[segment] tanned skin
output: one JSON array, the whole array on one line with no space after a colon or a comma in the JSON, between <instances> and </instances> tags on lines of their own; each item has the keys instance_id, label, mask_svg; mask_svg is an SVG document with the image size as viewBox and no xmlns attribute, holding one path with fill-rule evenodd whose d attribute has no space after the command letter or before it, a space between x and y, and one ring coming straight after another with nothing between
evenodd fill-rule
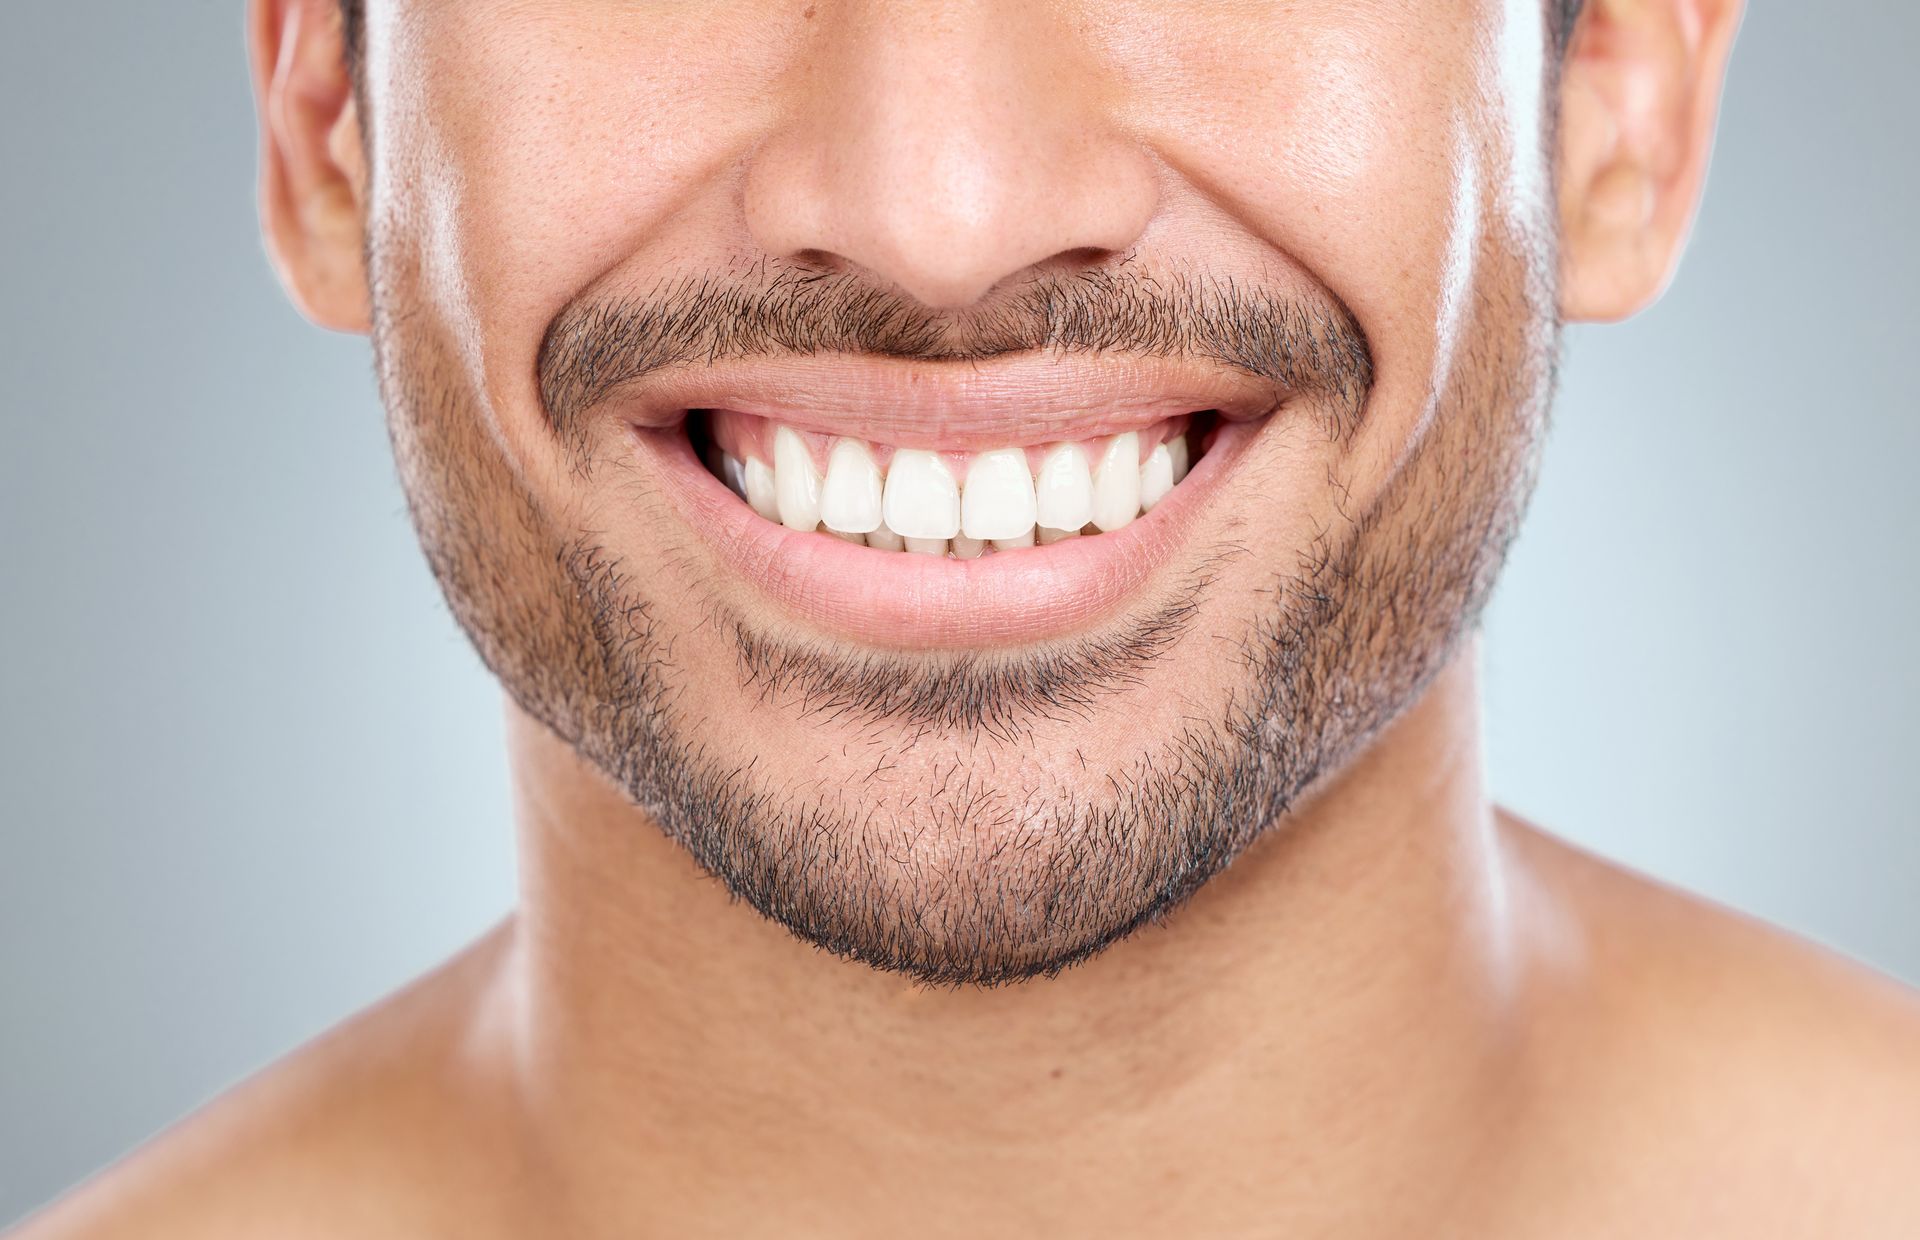
<instances>
[{"instance_id":1,"label":"tanned skin","mask_svg":"<svg viewBox=\"0 0 1920 1240\"><path fill-rule=\"evenodd\" d=\"M252 0L248 23L262 123L264 233L291 297L321 326L370 334L413 516L454 612L505 689L523 881L516 911L460 957L249 1082L25 1226L24 1238L517 1237L1900 1237L1920 1234L1920 1003L1899 985L1796 939L1577 851L1493 804L1482 774L1476 621L1532 486L1562 324L1632 315L1671 279L1701 192L1739 0L1592 0L1565 31L1533 0L1223 3L1212 0L661 0L373 0L351 58L334 0ZM1138 588L1041 639L971 631L964 616L915 644L862 637L864 620L787 606L688 519L634 409L739 364L802 367L823 409L869 377L971 393L1039 360L1089 384L1125 366L1212 368L1271 398Z\"/></svg>"}]
</instances>

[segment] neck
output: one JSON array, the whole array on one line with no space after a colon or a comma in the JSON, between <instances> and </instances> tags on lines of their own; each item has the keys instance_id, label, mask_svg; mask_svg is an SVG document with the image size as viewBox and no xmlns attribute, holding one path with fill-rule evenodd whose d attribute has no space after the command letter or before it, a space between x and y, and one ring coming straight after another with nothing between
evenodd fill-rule
<instances>
[{"instance_id":1,"label":"neck","mask_svg":"<svg viewBox=\"0 0 1920 1240\"><path fill-rule=\"evenodd\" d=\"M1469 649L1372 746L1176 913L1055 979L990 990L930 990L818 952L736 903L552 734L517 714L510 726L523 848L523 908L514 928L515 1074L538 1160L543 1212L576 1225L565 1234L621 1234L696 1218L716 1233L765 1232L796 1218L835 1234L920 1232L929 1217L953 1217L971 1234L1071 1230L1078 1234L1201 1234L1255 1217L1305 1225L1338 1219L1350 1234L1406 1234L1407 1218L1433 1219L1456 1175L1501 1113L1516 1019L1502 850L1481 778L1474 657Z\"/></svg>"}]
</instances>

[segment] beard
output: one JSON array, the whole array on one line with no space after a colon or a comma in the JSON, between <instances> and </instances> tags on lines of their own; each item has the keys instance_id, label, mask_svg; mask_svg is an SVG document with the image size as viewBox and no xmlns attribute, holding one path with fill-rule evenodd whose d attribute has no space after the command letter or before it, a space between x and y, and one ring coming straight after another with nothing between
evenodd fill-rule
<instances>
[{"instance_id":1,"label":"beard","mask_svg":"<svg viewBox=\"0 0 1920 1240\"><path fill-rule=\"evenodd\" d=\"M697 626L604 537L544 506L501 454L481 395L460 366L451 337L414 309L420 270L404 239L374 234L376 360L401 476L429 562L457 619L513 700L603 774L636 808L635 829L661 829L736 898L820 949L928 984L988 986L1056 974L1171 912L1266 833L1412 703L1476 624L1530 495L1557 351L1549 246L1485 236L1455 358L1421 435L1375 500L1266 564L1243 542L1217 541L1133 613L1092 634L1009 650L928 653L852 649L755 620L717 594L701 599ZM867 286L727 273L662 284L640 305L585 298L554 321L542 353L542 397L553 438L581 482L622 466L578 412L583 377L624 383L635 366L687 365L729 354L817 349L950 359L1023 349L1160 349L1270 373L1324 397L1318 431L1331 442L1350 440L1365 420L1370 358L1358 329L1340 308L1243 295L1230 305L1189 281L1173 296L1129 276L1071 286L1043 278L1018 301L960 321L927 314ZM689 699L696 676L681 652L697 631L724 649L732 707L777 712L801 752L826 728L860 738L887 779L784 780L763 769ZM1231 680L1207 713L1101 758L1077 751L1078 771L1022 759L1040 731L1067 720L1120 728L1162 659L1199 638ZM1207 606L1225 565L1262 577L1251 610ZM659 323L704 325L683 338L661 338ZM662 542L678 537L661 519L650 526Z\"/></svg>"}]
</instances>

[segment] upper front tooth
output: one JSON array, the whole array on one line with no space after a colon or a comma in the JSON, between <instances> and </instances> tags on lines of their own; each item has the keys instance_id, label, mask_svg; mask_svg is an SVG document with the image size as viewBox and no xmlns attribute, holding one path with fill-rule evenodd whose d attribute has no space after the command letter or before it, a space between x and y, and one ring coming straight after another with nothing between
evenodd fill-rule
<instances>
[{"instance_id":1,"label":"upper front tooth","mask_svg":"<svg viewBox=\"0 0 1920 1240\"><path fill-rule=\"evenodd\" d=\"M1185 435L1180 435L1171 440L1168 446L1173 468L1173 479L1176 484L1184 479L1189 469L1189 450Z\"/></svg>"},{"instance_id":2,"label":"upper front tooth","mask_svg":"<svg viewBox=\"0 0 1920 1240\"><path fill-rule=\"evenodd\" d=\"M893 453L884 488L884 519L887 526L905 539L950 539L960 531L960 493L951 473L938 452L903 448Z\"/></svg>"},{"instance_id":3,"label":"upper front tooth","mask_svg":"<svg viewBox=\"0 0 1920 1240\"><path fill-rule=\"evenodd\" d=\"M1035 481L1036 501L1036 521L1038 525L1061 530L1078 530L1092 519L1093 487L1085 451L1078 444L1064 443L1047 452Z\"/></svg>"},{"instance_id":4,"label":"upper front tooth","mask_svg":"<svg viewBox=\"0 0 1920 1240\"><path fill-rule=\"evenodd\" d=\"M831 452L819 502L820 521L832 531L866 534L880 527L882 520L882 477L866 446L858 440L840 439Z\"/></svg>"},{"instance_id":5,"label":"upper front tooth","mask_svg":"<svg viewBox=\"0 0 1920 1240\"><path fill-rule=\"evenodd\" d=\"M966 477L962 506L962 530L969 539L983 540L1015 538L1031 530L1035 523L1036 507L1035 488L1023 450L1003 449L979 454L972 460Z\"/></svg>"},{"instance_id":6,"label":"upper front tooth","mask_svg":"<svg viewBox=\"0 0 1920 1240\"><path fill-rule=\"evenodd\" d=\"M776 521L780 520L775 477L772 469L757 457L749 457L746 462L744 479L747 500L753 509L766 520Z\"/></svg>"},{"instance_id":7,"label":"upper front tooth","mask_svg":"<svg viewBox=\"0 0 1920 1240\"><path fill-rule=\"evenodd\" d=\"M1128 524L1139 514L1141 501L1141 482L1138 432L1126 432L1111 440L1094 474L1092 523L1103 532L1116 530Z\"/></svg>"},{"instance_id":8,"label":"upper front tooth","mask_svg":"<svg viewBox=\"0 0 1920 1240\"><path fill-rule=\"evenodd\" d=\"M811 531L820 523L820 480L805 444L798 433L787 427L777 428L774 439L774 470L779 517L782 523L792 529Z\"/></svg>"},{"instance_id":9,"label":"upper front tooth","mask_svg":"<svg viewBox=\"0 0 1920 1240\"><path fill-rule=\"evenodd\" d=\"M1140 505L1143 511L1150 511L1174 486L1174 466L1169 446L1163 442L1155 447L1140 468Z\"/></svg>"}]
</instances>

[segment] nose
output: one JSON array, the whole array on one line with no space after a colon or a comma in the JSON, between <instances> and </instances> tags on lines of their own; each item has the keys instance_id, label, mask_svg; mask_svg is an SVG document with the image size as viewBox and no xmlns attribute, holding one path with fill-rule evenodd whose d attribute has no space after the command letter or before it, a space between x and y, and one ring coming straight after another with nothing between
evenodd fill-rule
<instances>
[{"instance_id":1,"label":"nose","mask_svg":"<svg viewBox=\"0 0 1920 1240\"><path fill-rule=\"evenodd\" d=\"M933 309L970 306L1009 277L1051 259L1081 263L1132 247L1154 213L1158 198L1155 168L1144 150L1121 134L1112 113L1117 84L1077 42L1055 5L1022 0L815 0L819 20L808 23L806 61L797 71L795 105L754 155L746 175L746 224L756 243L769 254L813 259L829 256L870 270Z\"/></svg>"}]
</instances>

